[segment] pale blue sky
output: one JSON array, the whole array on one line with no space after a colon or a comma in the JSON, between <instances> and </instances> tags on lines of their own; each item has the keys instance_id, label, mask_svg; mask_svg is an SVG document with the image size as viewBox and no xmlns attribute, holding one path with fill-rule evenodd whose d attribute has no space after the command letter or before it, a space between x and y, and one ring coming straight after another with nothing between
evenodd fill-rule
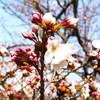
<instances>
[{"instance_id":1,"label":"pale blue sky","mask_svg":"<svg viewBox=\"0 0 100 100\"><path fill-rule=\"evenodd\" d=\"M18 43L19 41L19 43L23 41L24 38L22 37L21 32L22 29L26 29L24 28L26 27L22 26L22 21L16 17L12 15L10 15L1 8L2 6L2 4L0 4L0 20L1 18L0 23L0 45L4 44L9 45L10 42L10 44L14 43ZM7 30L7 31L3 28L4 26ZM28 30L28 27L27 28Z\"/></svg>"}]
</instances>

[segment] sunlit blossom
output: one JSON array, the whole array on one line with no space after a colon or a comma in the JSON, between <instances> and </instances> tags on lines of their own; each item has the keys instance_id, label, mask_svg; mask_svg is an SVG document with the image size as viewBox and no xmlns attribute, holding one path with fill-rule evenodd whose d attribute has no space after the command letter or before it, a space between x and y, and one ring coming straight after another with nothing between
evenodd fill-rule
<instances>
[{"instance_id":1,"label":"sunlit blossom","mask_svg":"<svg viewBox=\"0 0 100 100\"><path fill-rule=\"evenodd\" d=\"M77 26L78 19L76 18L72 18L70 17L65 19L61 22L61 26L67 28L73 28Z\"/></svg>"},{"instance_id":2,"label":"sunlit blossom","mask_svg":"<svg viewBox=\"0 0 100 100\"><path fill-rule=\"evenodd\" d=\"M0 54L3 56L5 56L8 51L6 47L4 46L0 46Z\"/></svg>"},{"instance_id":3,"label":"sunlit blossom","mask_svg":"<svg viewBox=\"0 0 100 100\"><path fill-rule=\"evenodd\" d=\"M43 21L47 24L53 24L51 23L55 24L56 22L55 16L54 18L51 13L50 11L49 13L45 13L45 15L43 17Z\"/></svg>"},{"instance_id":4,"label":"sunlit blossom","mask_svg":"<svg viewBox=\"0 0 100 100\"><path fill-rule=\"evenodd\" d=\"M55 86L52 84L51 84L45 89L44 94L44 100L50 100L56 97L56 95L57 95Z\"/></svg>"},{"instance_id":5,"label":"sunlit blossom","mask_svg":"<svg viewBox=\"0 0 100 100\"><path fill-rule=\"evenodd\" d=\"M93 83L93 86L98 90L96 91L100 93L100 75L98 74L96 74L96 77Z\"/></svg>"},{"instance_id":6,"label":"sunlit blossom","mask_svg":"<svg viewBox=\"0 0 100 100\"><path fill-rule=\"evenodd\" d=\"M93 40L92 42L92 46L97 49L100 49L100 41L98 40Z\"/></svg>"},{"instance_id":7,"label":"sunlit blossom","mask_svg":"<svg viewBox=\"0 0 100 100\"><path fill-rule=\"evenodd\" d=\"M82 94L81 95L86 99L88 96L89 98L89 91L90 93L89 84L87 82L82 89Z\"/></svg>"},{"instance_id":8,"label":"sunlit blossom","mask_svg":"<svg viewBox=\"0 0 100 100\"><path fill-rule=\"evenodd\" d=\"M63 67L67 66L67 64L66 60L76 51L76 47L72 45L66 44L64 44L60 43L60 39L52 39L54 40L49 39L48 42L47 46L47 50L45 54L45 59L46 63L51 63L51 67L52 65L54 69L55 68L56 71L59 70L60 66L64 66ZM56 67L59 66L58 68Z\"/></svg>"},{"instance_id":9,"label":"sunlit blossom","mask_svg":"<svg viewBox=\"0 0 100 100\"><path fill-rule=\"evenodd\" d=\"M69 87L73 95L76 91L76 88L75 88L77 84L75 82L71 82Z\"/></svg>"},{"instance_id":10,"label":"sunlit blossom","mask_svg":"<svg viewBox=\"0 0 100 100\"><path fill-rule=\"evenodd\" d=\"M55 64L52 62L51 63L51 69L55 69L53 70L59 72L60 71L60 67L65 68L67 68L68 64L66 60L62 60L64 61L59 62L61 63Z\"/></svg>"},{"instance_id":11,"label":"sunlit blossom","mask_svg":"<svg viewBox=\"0 0 100 100\"><path fill-rule=\"evenodd\" d=\"M28 98L31 98L33 94L33 91L30 85L28 85L24 88L23 89L24 93L26 94Z\"/></svg>"},{"instance_id":12,"label":"sunlit blossom","mask_svg":"<svg viewBox=\"0 0 100 100\"><path fill-rule=\"evenodd\" d=\"M89 53L90 58L91 57L96 57L98 55L97 51L93 50Z\"/></svg>"}]
</instances>

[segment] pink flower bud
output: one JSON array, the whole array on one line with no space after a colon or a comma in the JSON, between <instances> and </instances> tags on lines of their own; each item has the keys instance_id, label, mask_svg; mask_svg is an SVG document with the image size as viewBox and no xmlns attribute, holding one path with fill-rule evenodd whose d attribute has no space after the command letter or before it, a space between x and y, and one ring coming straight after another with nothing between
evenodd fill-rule
<instances>
[{"instance_id":1,"label":"pink flower bud","mask_svg":"<svg viewBox=\"0 0 100 100\"><path fill-rule=\"evenodd\" d=\"M27 66L26 69L27 71L31 72L33 72L31 71L35 69L31 66Z\"/></svg>"},{"instance_id":2,"label":"pink flower bud","mask_svg":"<svg viewBox=\"0 0 100 100\"><path fill-rule=\"evenodd\" d=\"M21 32L24 38L29 39L31 40L36 39L34 35L34 34L29 33L27 30L22 30L22 32Z\"/></svg>"},{"instance_id":3,"label":"pink flower bud","mask_svg":"<svg viewBox=\"0 0 100 100\"><path fill-rule=\"evenodd\" d=\"M20 48L17 48L15 51L17 55L21 55L25 52Z\"/></svg>"},{"instance_id":4,"label":"pink flower bud","mask_svg":"<svg viewBox=\"0 0 100 100\"><path fill-rule=\"evenodd\" d=\"M31 55L29 56L29 60L30 60L36 63L38 60L38 58Z\"/></svg>"},{"instance_id":5,"label":"pink flower bud","mask_svg":"<svg viewBox=\"0 0 100 100\"><path fill-rule=\"evenodd\" d=\"M75 28L77 25L78 19L76 18L68 18L64 19L61 23L61 26L65 28Z\"/></svg>"},{"instance_id":6,"label":"pink flower bud","mask_svg":"<svg viewBox=\"0 0 100 100\"><path fill-rule=\"evenodd\" d=\"M93 94L91 95L95 96L99 94L97 91L95 91L91 93Z\"/></svg>"},{"instance_id":7,"label":"pink flower bud","mask_svg":"<svg viewBox=\"0 0 100 100\"><path fill-rule=\"evenodd\" d=\"M10 52L11 58L11 59L17 63L18 64L23 64L23 63L25 59L24 60L23 55L26 53L21 49L19 48L14 51L12 51Z\"/></svg>"},{"instance_id":8,"label":"pink flower bud","mask_svg":"<svg viewBox=\"0 0 100 100\"><path fill-rule=\"evenodd\" d=\"M15 99L20 100L22 100L22 95L23 94L19 93L15 96Z\"/></svg>"},{"instance_id":9,"label":"pink flower bud","mask_svg":"<svg viewBox=\"0 0 100 100\"><path fill-rule=\"evenodd\" d=\"M31 22L37 24L42 22L42 17L40 13L38 12L34 12L32 13Z\"/></svg>"},{"instance_id":10,"label":"pink flower bud","mask_svg":"<svg viewBox=\"0 0 100 100\"><path fill-rule=\"evenodd\" d=\"M30 47L26 47L25 50L25 52L30 52L31 50L31 48Z\"/></svg>"},{"instance_id":11,"label":"pink flower bud","mask_svg":"<svg viewBox=\"0 0 100 100\"><path fill-rule=\"evenodd\" d=\"M40 80L40 76L35 75L34 78L37 82L38 81Z\"/></svg>"},{"instance_id":12,"label":"pink flower bud","mask_svg":"<svg viewBox=\"0 0 100 100\"><path fill-rule=\"evenodd\" d=\"M32 33L33 31L38 38L38 26L34 24L32 26Z\"/></svg>"}]
</instances>

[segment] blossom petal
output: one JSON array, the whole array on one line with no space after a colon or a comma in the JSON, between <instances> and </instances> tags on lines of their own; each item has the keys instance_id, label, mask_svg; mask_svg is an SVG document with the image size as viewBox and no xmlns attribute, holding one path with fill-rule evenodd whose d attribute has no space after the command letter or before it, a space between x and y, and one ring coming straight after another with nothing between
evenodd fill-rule
<instances>
[{"instance_id":1,"label":"blossom petal","mask_svg":"<svg viewBox=\"0 0 100 100\"><path fill-rule=\"evenodd\" d=\"M69 63L64 60L60 62L61 67L63 68L67 68L68 64Z\"/></svg>"},{"instance_id":2,"label":"blossom petal","mask_svg":"<svg viewBox=\"0 0 100 100\"><path fill-rule=\"evenodd\" d=\"M100 49L100 41L98 40L93 40L92 42L92 46L98 49Z\"/></svg>"},{"instance_id":3,"label":"blossom petal","mask_svg":"<svg viewBox=\"0 0 100 100\"><path fill-rule=\"evenodd\" d=\"M59 64L52 64L51 62L51 68L53 68L55 72L59 72L60 71L60 67Z\"/></svg>"},{"instance_id":4,"label":"blossom petal","mask_svg":"<svg viewBox=\"0 0 100 100\"><path fill-rule=\"evenodd\" d=\"M44 20L46 24L54 23L55 25L56 21L56 20L52 15L50 11L49 13L47 13L43 16L43 20Z\"/></svg>"},{"instance_id":5,"label":"blossom petal","mask_svg":"<svg viewBox=\"0 0 100 100\"><path fill-rule=\"evenodd\" d=\"M64 60L59 63L57 64L54 64L54 62L51 62L51 68L55 69L53 70L59 72L60 71L60 67L65 68L67 68L68 64L66 61L67 60ZM54 59L53 58L53 60L54 60Z\"/></svg>"},{"instance_id":6,"label":"blossom petal","mask_svg":"<svg viewBox=\"0 0 100 100\"><path fill-rule=\"evenodd\" d=\"M56 58L53 58L52 63L55 64L59 64L60 63L60 59L58 57L54 57Z\"/></svg>"},{"instance_id":7,"label":"blossom petal","mask_svg":"<svg viewBox=\"0 0 100 100\"><path fill-rule=\"evenodd\" d=\"M51 52L50 51L46 51L44 58L45 58L46 63L50 63L53 58L53 56Z\"/></svg>"},{"instance_id":8,"label":"blossom petal","mask_svg":"<svg viewBox=\"0 0 100 100\"><path fill-rule=\"evenodd\" d=\"M78 48L75 46L71 44L64 44L69 47L70 47L71 51L72 55L73 53L78 51Z\"/></svg>"}]
</instances>

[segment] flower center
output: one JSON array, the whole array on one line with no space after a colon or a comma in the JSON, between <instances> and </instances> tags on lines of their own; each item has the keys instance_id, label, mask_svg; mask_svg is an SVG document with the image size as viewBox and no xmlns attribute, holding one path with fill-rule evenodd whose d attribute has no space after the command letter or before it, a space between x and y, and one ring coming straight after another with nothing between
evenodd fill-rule
<instances>
[{"instance_id":1,"label":"flower center","mask_svg":"<svg viewBox=\"0 0 100 100\"><path fill-rule=\"evenodd\" d=\"M55 52L57 50L57 46L52 46L52 52Z\"/></svg>"}]
</instances>

